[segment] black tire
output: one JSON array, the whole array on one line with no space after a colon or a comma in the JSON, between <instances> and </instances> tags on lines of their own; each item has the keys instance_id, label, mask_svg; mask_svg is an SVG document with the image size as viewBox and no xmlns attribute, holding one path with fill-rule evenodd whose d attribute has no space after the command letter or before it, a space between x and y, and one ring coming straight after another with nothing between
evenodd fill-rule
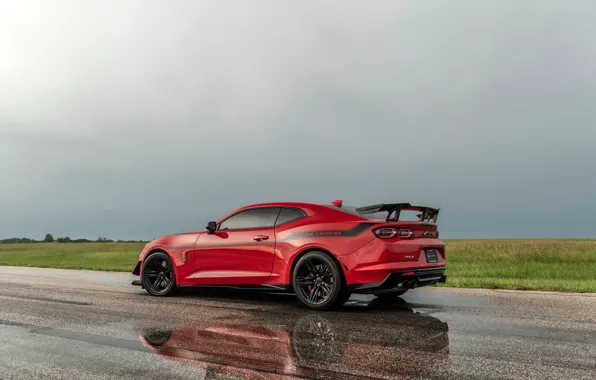
<instances>
[{"instance_id":1,"label":"black tire","mask_svg":"<svg viewBox=\"0 0 596 380\"><path fill-rule=\"evenodd\" d=\"M160 252L151 255L144 260L142 270L142 284L145 290L152 296L168 296L174 294L177 290L175 273L173 264L170 258L167 254Z\"/></svg>"},{"instance_id":2,"label":"black tire","mask_svg":"<svg viewBox=\"0 0 596 380\"><path fill-rule=\"evenodd\" d=\"M406 293L409 290L407 289L402 289L404 290L395 291L397 292L385 293L377 294L376 297L382 300L394 300Z\"/></svg>"},{"instance_id":3,"label":"black tire","mask_svg":"<svg viewBox=\"0 0 596 380\"><path fill-rule=\"evenodd\" d=\"M312 310L328 310L336 308L342 305L347 300L345 286L339 267L332 258L326 254L321 252L313 251L302 256L296 264L292 274L292 281L294 292L303 305Z\"/></svg>"}]
</instances>

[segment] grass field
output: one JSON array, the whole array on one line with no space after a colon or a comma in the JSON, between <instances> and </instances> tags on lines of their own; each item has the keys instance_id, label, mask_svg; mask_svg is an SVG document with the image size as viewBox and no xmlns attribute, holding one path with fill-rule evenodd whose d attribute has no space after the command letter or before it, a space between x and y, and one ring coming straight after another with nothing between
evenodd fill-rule
<instances>
[{"instance_id":1,"label":"grass field","mask_svg":"<svg viewBox=\"0 0 596 380\"><path fill-rule=\"evenodd\" d=\"M580 292L596 292L596 240L461 240L447 241L447 270L448 282L444 286L467 288L483 288Z\"/></svg>"},{"instance_id":2,"label":"grass field","mask_svg":"<svg viewBox=\"0 0 596 380\"><path fill-rule=\"evenodd\" d=\"M447 270L448 282L444 286L468 288L486 288L565 291L570 292L596 292L596 240L446 240L447 248ZM0 244L0 265L119 271L130 272L136 263L138 255L145 244L131 243L70 243L66 244L48 243L38 244Z\"/></svg>"}]
</instances>

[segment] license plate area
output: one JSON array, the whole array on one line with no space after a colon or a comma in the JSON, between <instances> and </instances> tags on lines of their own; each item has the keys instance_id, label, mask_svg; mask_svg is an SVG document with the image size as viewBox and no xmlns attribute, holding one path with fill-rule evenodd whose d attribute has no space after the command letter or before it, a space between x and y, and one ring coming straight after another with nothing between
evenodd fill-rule
<instances>
[{"instance_id":1,"label":"license plate area","mask_svg":"<svg viewBox=\"0 0 596 380\"><path fill-rule=\"evenodd\" d=\"M428 263L437 263L438 261L438 253L436 249L424 249L427 262Z\"/></svg>"}]
</instances>

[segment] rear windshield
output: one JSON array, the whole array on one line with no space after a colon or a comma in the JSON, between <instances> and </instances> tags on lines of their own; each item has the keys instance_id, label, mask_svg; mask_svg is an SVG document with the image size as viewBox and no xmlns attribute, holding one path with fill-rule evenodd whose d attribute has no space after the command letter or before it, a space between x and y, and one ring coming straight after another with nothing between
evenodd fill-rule
<instances>
[{"instance_id":1,"label":"rear windshield","mask_svg":"<svg viewBox=\"0 0 596 380\"><path fill-rule=\"evenodd\" d=\"M342 207L341 208L333 205L324 205L327 207L340 211L361 217L371 219L385 220L387 216L387 212L376 213L372 214L363 214L358 212L355 207L342 205Z\"/></svg>"}]
</instances>

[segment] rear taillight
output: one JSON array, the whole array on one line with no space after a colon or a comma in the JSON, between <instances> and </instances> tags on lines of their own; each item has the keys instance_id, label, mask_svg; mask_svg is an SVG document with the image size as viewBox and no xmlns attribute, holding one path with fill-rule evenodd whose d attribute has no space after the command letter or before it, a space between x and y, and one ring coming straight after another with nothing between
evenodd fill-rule
<instances>
[{"instance_id":1,"label":"rear taillight","mask_svg":"<svg viewBox=\"0 0 596 380\"><path fill-rule=\"evenodd\" d=\"M426 231L421 235L425 238L434 238L438 239L439 237L439 231Z\"/></svg>"},{"instance_id":2,"label":"rear taillight","mask_svg":"<svg viewBox=\"0 0 596 380\"><path fill-rule=\"evenodd\" d=\"M414 231L410 229L399 228L391 227L382 227L374 230L373 229L373 233L379 238L385 239L389 239L397 237L406 239L414 237Z\"/></svg>"},{"instance_id":3,"label":"rear taillight","mask_svg":"<svg viewBox=\"0 0 596 380\"><path fill-rule=\"evenodd\" d=\"M398 229L397 232L397 236L399 237L406 238L410 238L414 237L414 231L410 229Z\"/></svg>"}]
</instances>

